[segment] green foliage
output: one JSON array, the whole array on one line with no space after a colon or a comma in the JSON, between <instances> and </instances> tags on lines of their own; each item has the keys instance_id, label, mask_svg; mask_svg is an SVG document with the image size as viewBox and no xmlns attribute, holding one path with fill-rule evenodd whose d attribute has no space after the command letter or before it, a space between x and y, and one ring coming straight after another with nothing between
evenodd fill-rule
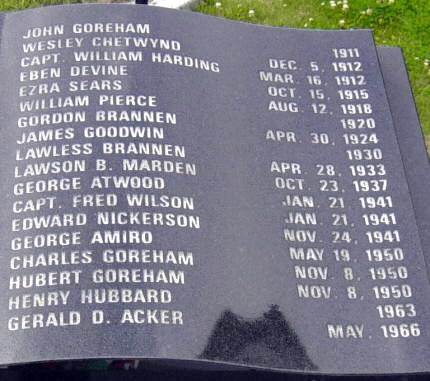
<instances>
[{"instance_id":1,"label":"green foliage","mask_svg":"<svg viewBox=\"0 0 430 381\"><path fill-rule=\"evenodd\" d=\"M399 46L403 49L424 132L430 135L430 0L346 0L338 1L316 0L206 0L196 9L201 12L236 20L262 24L303 28L335 29L342 28L373 28L376 44Z\"/></svg>"},{"instance_id":2,"label":"green foliage","mask_svg":"<svg viewBox=\"0 0 430 381\"><path fill-rule=\"evenodd\" d=\"M55 5L62 4L77 3L81 3L85 1L81 0L0 0L0 11L13 11L28 8L36 7L42 5Z\"/></svg>"},{"instance_id":3,"label":"green foliage","mask_svg":"<svg viewBox=\"0 0 430 381\"><path fill-rule=\"evenodd\" d=\"M399 46L403 48L424 132L430 135L430 0L291 0L205 0L198 6L197 11L236 20L278 26L327 29L336 28L370 28L374 30L376 44ZM84 2L81 0L0 0L0 11L8 11L43 5Z\"/></svg>"}]
</instances>

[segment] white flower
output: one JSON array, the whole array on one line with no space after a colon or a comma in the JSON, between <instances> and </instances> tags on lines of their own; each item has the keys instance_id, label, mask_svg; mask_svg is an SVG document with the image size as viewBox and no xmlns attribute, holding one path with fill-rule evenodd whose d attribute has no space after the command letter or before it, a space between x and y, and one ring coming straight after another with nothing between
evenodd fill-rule
<instances>
[{"instance_id":1,"label":"white flower","mask_svg":"<svg viewBox=\"0 0 430 381\"><path fill-rule=\"evenodd\" d=\"M336 6L336 2L332 0L330 2L330 6L331 8L335 8Z\"/></svg>"},{"instance_id":2,"label":"white flower","mask_svg":"<svg viewBox=\"0 0 430 381\"><path fill-rule=\"evenodd\" d=\"M388 0L388 4L394 4L395 2L395 0Z\"/></svg>"},{"instance_id":3,"label":"white flower","mask_svg":"<svg viewBox=\"0 0 430 381\"><path fill-rule=\"evenodd\" d=\"M222 3L220 2L216 2L215 4L215 8L220 8L222 5Z\"/></svg>"},{"instance_id":4,"label":"white flower","mask_svg":"<svg viewBox=\"0 0 430 381\"><path fill-rule=\"evenodd\" d=\"M368 15L371 15L373 12L374 11L370 8L369 7L366 11L367 16Z\"/></svg>"},{"instance_id":5,"label":"white flower","mask_svg":"<svg viewBox=\"0 0 430 381\"><path fill-rule=\"evenodd\" d=\"M339 20L339 24L340 26L344 26L345 25L345 21L346 20L343 19Z\"/></svg>"},{"instance_id":6,"label":"white flower","mask_svg":"<svg viewBox=\"0 0 430 381\"><path fill-rule=\"evenodd\" d=\"M429 62L425 61L424 63L424 67L425 65L426 67L430 65Z\"/></svg>"},{"instance_id":7,"label":"white flower","mask_svg":"<svg viewBox=\"0 0 430 381\"><path fill-rule=\"evenodd\" d=\"M321 2L321 6L325 6L325 2Z\"/></svg>"},{"instance_id":8,"label":"white flower","mask_svg":"<svg viewBox=\"0 0 430 381\"><path fill-rule=\"evenodd\" d=\"M307 20L310 22L313 22L314 20L315 19L311 17Z\"/></svg>"},{"instance_id":9,"label":"white flower","mask_svg":"<svg viewBox=\"0 0 430 381\"><path fill-rule=\"evenodd\" d=\"M347 4L343 4L342 8L345 12L346 11L349 9L349 5Z\"/></svg>"},{"instance_id":10,"label":"white flower","mask_svg":"<svg viewBox=\"0 0 430 381\"><path fill-rule=\"evenodd\" d=\"M255 15L255 11L252 9L250 9L248 13L249 18L250 17L253 17Z\"/></svg>"},{"instance_id":11,"label":"white flower","mask_svg":"<svg viewBox=\"0 0 430 381\"><path fill-rule=\"evenodd\" d=\"M306 24L305 22L304 27L307 28L308 26L307 22Z\"/></svg>"}]
</instances>

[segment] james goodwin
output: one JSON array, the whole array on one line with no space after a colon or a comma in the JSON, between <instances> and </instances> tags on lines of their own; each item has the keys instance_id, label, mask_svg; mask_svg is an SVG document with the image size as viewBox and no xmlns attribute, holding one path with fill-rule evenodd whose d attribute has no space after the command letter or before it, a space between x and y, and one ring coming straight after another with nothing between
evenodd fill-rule
<instances>
[{"instance_id":1,"label":"james goodwin","mask_svg":"<svg viewBox=\"0 0 430 381\"><path fill-rule=\"evenodd\" d=\"M67 312L53 312L23 315L11 317L8 321L8 330L13 331L44 328L78 326L81 322L81 313L78 311L71 311ZM121 312L121 317L118 323L123 324L168 325L183 325L183 311L163 309L126 309ZM92 324L108 324L111 322L105 319L102 311L92 311Z\"/></svg>"}]
</instances>

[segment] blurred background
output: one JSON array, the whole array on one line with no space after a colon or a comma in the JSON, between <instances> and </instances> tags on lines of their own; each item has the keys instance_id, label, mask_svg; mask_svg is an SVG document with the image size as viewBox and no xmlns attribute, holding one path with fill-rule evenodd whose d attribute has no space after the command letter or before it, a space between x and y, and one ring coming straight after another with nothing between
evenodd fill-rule
<instances>
[{"instance_id":1,"label":"blurred background","mask_svg":"<svg viewBox=\"0 0 430 381\"><path fill-rule=\"evenodd\" d=\"M374 30L375 39L377 44L399 46L403 49L427 145L430 150L430 0L293 0L203 0L192 10L194 11L246 22L289 27L331 29L370 28ZM0 11L11 11L38 6L47 5L89 2L127 2L127 0L95 0L91 1L77 0L0 0Z\"/></svg>"}]
</instances>

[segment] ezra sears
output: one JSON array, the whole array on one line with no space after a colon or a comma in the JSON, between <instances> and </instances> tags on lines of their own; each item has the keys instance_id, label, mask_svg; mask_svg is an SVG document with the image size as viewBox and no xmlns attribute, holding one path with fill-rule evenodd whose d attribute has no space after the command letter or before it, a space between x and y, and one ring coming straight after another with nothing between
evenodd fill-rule
<instances>
[{"instance_id":1,"label":"ezra sears","mask_svg":"<svg viewBox=\"0 0 430 381\"><path fill-rule=\"evenodd\" d=\"M185 283L184 271L140 268L107 268L92 270L91 277L92 282L105 287L80 290L79 302L83 305L126 304L140 305L153 304L169 305L173 298L170 290L159 288L136 288L128 286L143 283L181 285ZM79 285L81 270L61 271L42 272L21 276L11 276L10 283L10 290L24 289L32 292L9 297L9 311L67 306L71 295L71 290L46 291L46 286ZM106 249L101 253L102 263L107 264L147 264L168 265L169 267L194 266L193 252L178 250L140 249ZM59 266L66 268L94 263L92 251L72 251L34 254L12 257L10 261L11 270L19 271L29 269L38 270ZM8 320L8 329L12 331L53 327L77 326L81 323L81 311L50 311L45 313L15 315ZM119 324L176 325L183 325L183 312L176 310L151 308L153 309L125 309L120 312ZM92 324L104 324L102 314L92 315ZM119 284L127 286L124 288L114 288ZM40 288L41 292L33 292L34 288Z\"/></svg>"}]
</instances>

